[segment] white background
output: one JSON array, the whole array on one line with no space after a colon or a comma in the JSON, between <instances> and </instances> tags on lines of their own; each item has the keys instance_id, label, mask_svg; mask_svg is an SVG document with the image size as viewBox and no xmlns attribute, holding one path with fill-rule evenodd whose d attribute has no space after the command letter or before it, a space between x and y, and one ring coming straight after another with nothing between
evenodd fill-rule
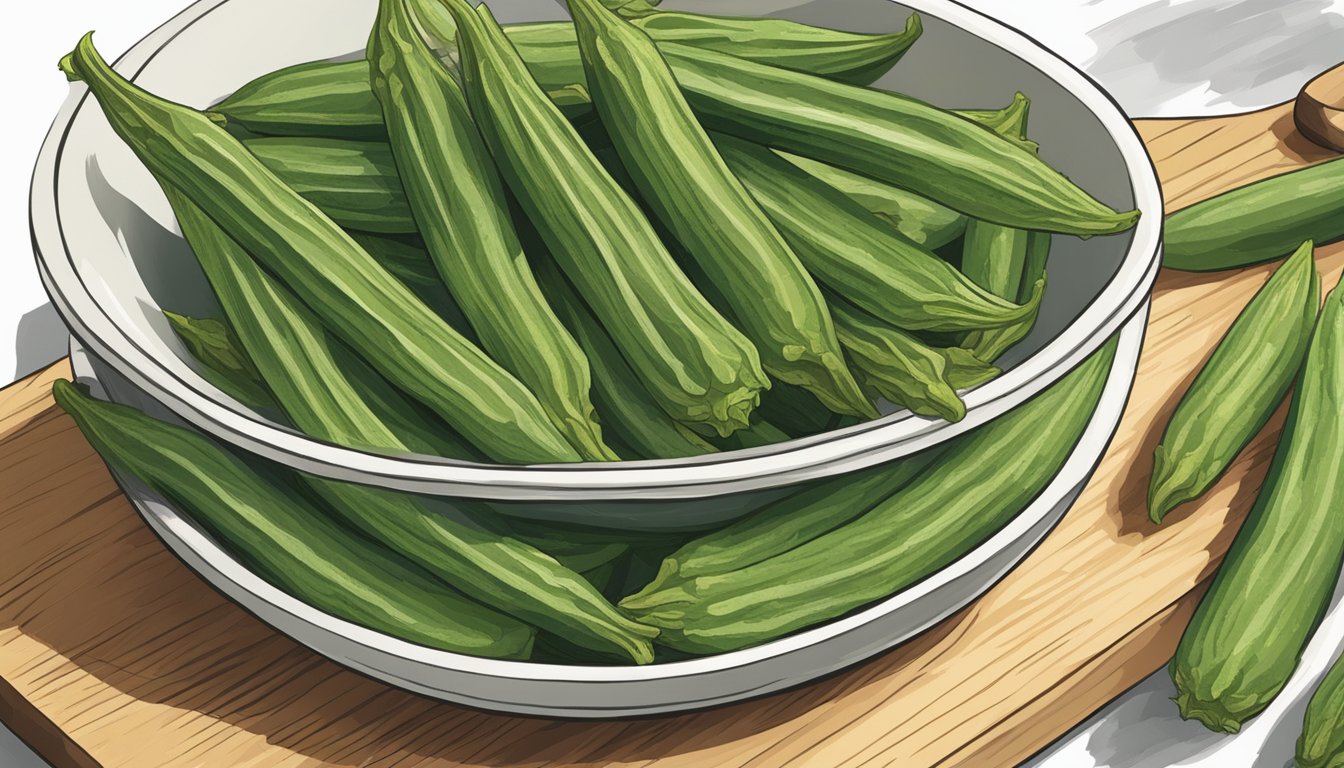
<instances>
[{"instance_id":1,"label":"white background","mask_svg":"<svg viewBox=\"0 0 1344 768\"><path fill-rule=\"evenodd\" d=\"M1231 113L1290 99L1311 75L1344 59L1344 0L961 0L1028 33L1089 72L1115 95L1132 116L1165 116ZM0 385L40 367L65 353L59 322L49 308L33 267L27 220L27 192L33 159L67 88L55 64L86 30L96 29L99 48L108 56L119 53L186 5L188 0L63 0L14 4L8 9L5 46L0 47L0 72L5 72L5 110L0 110L4 152L0 184ZM1237 738L1221 738L1176 717L1166 673L1158 673L1039 757L1033 764L1050 768L1093 766L1136 768L1194 765L1221 768L1257 765L1280 767L1290 758L1307 693L1344 640L1344 612L1332 610L1290 686L1271 709ZM0 768L26 768L43 765L10 734L0 727Z\"/></svg>"}]
</instances>

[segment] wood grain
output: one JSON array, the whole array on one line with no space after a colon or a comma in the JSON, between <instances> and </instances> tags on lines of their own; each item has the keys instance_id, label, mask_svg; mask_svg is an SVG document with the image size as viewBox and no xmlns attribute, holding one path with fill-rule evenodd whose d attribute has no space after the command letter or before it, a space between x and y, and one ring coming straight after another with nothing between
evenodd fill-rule
<instances>
[{"instance_id":1,"label":"wood grain","mask_svg":"<svg viewBox=\"0 0 1344 768\"><path fill-rule=\"evenodd\" d=\"M178 562L139 520L70 422L50 405L50 381L69 374L63 362L0 392L0 712L56 766L602 766L1010 766L1042 747L1167 661L1204 585L1229 544L1263 477L1282 419L1278 415L1206 498L1175 511L1161 529L1148 524L1143 503L1152 447L1180 392L1272 267L1213 274L1164 273L1159 279L1136 385L1120 429L1101 467L1073 510L1026 562L972 606L889 654L812 685L755 701L682 716L592 723L509 717L440 704L381 685L325 660L273 631L215 593ZM1294 134L1286 106L1233 118L1141 123L1173 209L1235 185L1325 158L1325 153ZM1316 254L1328 288L1344 270L1344 247L1331 245Z\"/></svg>"}]
</instances>

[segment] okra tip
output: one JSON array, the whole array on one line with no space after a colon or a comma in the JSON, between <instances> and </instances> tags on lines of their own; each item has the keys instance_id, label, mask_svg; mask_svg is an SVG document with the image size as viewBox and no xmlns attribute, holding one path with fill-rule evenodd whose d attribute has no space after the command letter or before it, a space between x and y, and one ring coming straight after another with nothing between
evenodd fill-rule
<instances>
[{"instance_id":1,"label":"okra tip","mask_svg":"<svg viewBox=\"0 0 1344 768\"><path fill-rule=\"evenodd\" d=\"M1242 720L1228 711L1217 702L1200 701L1192 692L1178 690L1178 695L1172 698L1177 704L1181 717L1186 720L1197 720L1211 730L1224 733L1234 734L1239 732Z\"/></svg>"},{"instance_id":2,"label":"okra tip","mask_svg":"<svg viewBox=\"0 0 1344 768\"><path fill-rule=\"evenodd\" d=\"M52 393L57 405L68 413L74 409L78 409L82 402L90 397L87 391L83 386L66 379L57 379L52 386Z\"/></svg>"},{"instance_id":3,"label":"okra tip","mask_svg":"<svg viewBox=\"0 0 1344 768\"><path fill-rule=\"evenodd\" d=\"M1159 444L1154 451L1154 457L1147 501L1150 520L1155 524L1161 524L1166 514L1179 505L1198 496L1198 463L1196 457L1186 457L1192 461L1183 461L1178 457L1170 456L1164 445Z\"/></svg>"},{"instance_id":4,"label":"okra tip","mask_svg":"<svg viewBox=\"0 0 1344 768\"><path fill-rule=\"evenodd\" d=\"M656 575L644 586L640 590L625 597L619 603L620 608L630 610L639 610L653 607L663 602L655 597L668 584L676 578L680 569L680 564L674 557L670 556L662 561Z\"/></svg>"}]
</instances>

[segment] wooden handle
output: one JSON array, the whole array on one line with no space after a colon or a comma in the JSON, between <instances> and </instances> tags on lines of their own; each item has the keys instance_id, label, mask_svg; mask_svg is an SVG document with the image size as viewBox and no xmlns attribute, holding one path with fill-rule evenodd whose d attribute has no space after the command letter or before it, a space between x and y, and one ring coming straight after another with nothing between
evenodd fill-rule
<instances>
[{"instance_id":1,"label":"wooden handle","mask_svg":"<svg viewBox=\"0 0 1344 768\"><path fill-rule=\"evenodd\" d=\"M1294 107L1294 119L1299 132L1317 144L1335 151L1344 151L1344 63L1322 73L1308 83L1297 96Z\"/></svg>"}]
</instances>

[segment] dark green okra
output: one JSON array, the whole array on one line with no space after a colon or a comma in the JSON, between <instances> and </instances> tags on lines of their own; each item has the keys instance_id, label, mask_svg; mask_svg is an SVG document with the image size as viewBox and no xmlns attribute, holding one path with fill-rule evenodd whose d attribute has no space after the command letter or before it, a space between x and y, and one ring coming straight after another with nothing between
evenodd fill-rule
<instances>
[{"instance_id":1,"label":"dark green okra","mask_svg":"<svg viewBox=\"0 0 1344 768\"><path fill-rule=\"evenodd\" d=\"M1302 732L1296 744L1295 756L1296 768L1339 768L1344 760L1344 661L1336 660L1322 680L1310 700L1305 714Z\"/></svg>"},{"instance_id":2,"label":"dark green okra","mask_svg":"<svg viewBox=\"0 0 1344 768\"><path fill-rule=\"evenodd\" d=\"M851 171L787 152L777 152L779 156L840 191L916 243L930 251L946 245L966 232L966 215L909 191ZM959 109L952 112L994 130L1023 108L1026 98L1020 92L1004 109ZM1023 146L1035 151L1036 144L1023 140Z\"/></svg>"},{"instance_id":3,"label":"dark green okra","mask_svg":"<svg viewBox=\"0 0 1344 768\"><path fill-rule=\"evenodd\" d=\"M759 145L719 133L714 137L720 153L815 277L829 289L892 325L910 330L950 331L997 327L1019 322L1034 312L1034 304L1020 305L1000 299L970 281L946 262L899 235L846 196Z\"/></svg>"},{"instance_id":4,"label":"dark green okra","mask_svg":"<svg viewBox=\"0 0 1344 768\"><path fill-rule=\"evenodd\" d=\"M1110 371L1116 345L1113 340L1074 371L1024 405L960 439L956 447L911 482L856 519L790 550L743 568L676 581L673 585L639 593L621 601L621 607L640 621L663 629L658 641L680 651L718 653L755 645L833 618L907 588L972 550L1016 516L1056 476L1090 421Z\"/></svg>"},{"instance_id":5,"label":"dark green okra","mask_svg":"<svg viewBox=\"0 0 1344 768\"><path fill-rule=\"evenodd\" d=\"M738 19L679 13L659 13L634 20L654 37L721 50L734 56L861 84L874 79L896 62L921 34L919 16L911 15L903 32L879 35L863 35L830 30L777 19ZM212 110L231 123L262 135L328 136L355 139L386 139L380 106L372 91L366 62L319 62L288 67L248 82ZM589 111L590 105L574 96L571 86L585 82L572 23L513 24L504 29L538 83L573 117ZM444 42L453 38L453 23L441 15L427 19L432 32Z\"/></svg>"},{"instance_id":6,"label":"dark green okra","mask_svg":"<svg viewBox=\"0 0 1344 768\"><path fill-rule=\"evenodd\" d=\"M906 96L849 85L742 60L727 55L670 42L661 47L692 107L706 127L779 149L823 161L903 187L976 218L1010 226L1079 235L1109 234L1131 228L1138 219L1138 211L1118 212L1101 203L1019 145L974 122Z\"/></svg>"},{"instance_id":7,"label":"dark green okra","mask_svg":"<svg viewBox=\"0 0 1344 768\"><path fill-rule=\"evenodd\" d=\"M574 0L570 3L589 86L607 135L645 205L722 293L739 327L755 345L765 370L774 378L807 388L835 412L866 416L876 415L846 366L822 294L801 262L719 155L682 96L673 75L648 36L593 0Z\"/></svg>"},{"instance_id":8,"label":"dark green okra","mask_svg":"<svg viewBox=\"0 0 1344 768\"><path fill-rule=\"evenodd\" d=\"M418 0L382 0L367 51L374 91L382 105L395 164L420 233L441 276L490 355L531 390L556 426L586 460L613 460L617 456L604 444L590 397L591 378L586 356L550 308L537 285L512 224L505 188L471 115L460 84L422 39L413 11L426 5Z\"/></svg>"},{"instance_id":9,"label":"dark green okra","mask_svg":"<svg viewBox=\"0 0 1344 768\"><path fill-rule=\"evenodd\" d=\"M287 186L232 137L200 112L154 97L130 83L107 66L86 36L61 65L71 77L84 80L98 99L112 127L158 178L180 190L295 292L336 333L396 385L428 405L494 460L511 463L566 462L581 458L553 426L535 397L515 378L457 333L320 211Z\"/></svg>"},{"instance_id":10,"label":"dark green okra","mask_svg":"<svg viewBox=\"0 0 1344 768\"><path fill-rule=\"evenodd\" d=\"M1344 238L1344 162L1342 158L1272 177L1241 187L1179 210L1167 217L1164 227L1163 265L1168 268L1196 271L1208 271L1236 268L1283 257L1308 238L1320 245Z\"/></svg>"},{"instance_id":11,"label":"dark green okra","mask_svg":"<svg viewBox=\"0 0 1344 768\"><path fill-rule=\"evenodd\" d=\"M663 560L655 578L627 600L637 604L643 596L676 588L685 582L700 577L734 572L784 554L833 531L860 517L910 482L945 453L945 449L935 448L895 462L841 477L816 482L798 489L796 493L762 508L724 528L691 540Z\"/></svg>"},{"instance_id":12,"label":"dark green okra","mask_svg":"<svg viewBox=\"0 0 1344 768\"><path fill-rule=\"evenodd\" d=\"M362 217L380 216L375 228L380 233L411 234L417 229L387 142L297 137L245 138L244 142L273 171L297 190L317 190L308 197L336 221L348 226L354 210ZM966 226L966 216L903 189L834 166L787 153L777 153L837 189L929 251L960 237ZM987 126L1000 123L999 116L1015 111L1016 101L1003 109L984 111ZM610 141L603 133L602 142Z\"/></svg>"},{"instance_id":13,"label":"dark green okra","mask_svg":"<svg viewBox=\"0 0 1344 768\"><path fill-rule=\"evenodd\" d=\"M245 139L243 145L295 191L314 204L338 224L349 229L380 233L407 233L416 231L416 224L401 184L382 183L383 179L398 181L397 170L387 144L380 142L352 142L339 139L308 137L266 137Z\"/></svg>"},{"instance_id":14,"label":"dark green okra","mask_svg":"<svg viewBox=\"0 0 1344 768\"><path fill-rule=\"evenodd\" d=\"M273 397L273 403L301 430L314 437L345 446L399 454L413 452L470 459L479 456L433 416L405 398L321 324L312 311L278 281L267 273L231 238L180 191L166 183L162 185L188 241L228 320L228 333L214 339L217 346L238 339L239 347L233 350L217 349L238 364L225 366L230 380L245 372L257 372L257 386ZM220 355L200 358L209 366Z\"/></svg>"},{"instance_id":15,"label":"dark green okra","mask_svg":"<svg viewBox=\"0 0 1344 768\"><path fill-rule=\"evenodd\" d=\"M286 318L270 327L293 331L292 346L282 351L302 372L299 379L313 378L308 386L339 396L343 404L382 422L396 439L397 446L381 446L381 450L405 451L476 461L484 458L443 422L392 388L350 350L327 338L315 323L307 324L301 309L296 314L292 296L284 296L278 305L268 305L266 310L271 318ZM213 385L227 393L242 392L250 398L243 403L280 423L294 426L265 383L229 322L212 318L196 318L164 312L177 333L204 368L202 375ZM272 284L259 295L267 302L271 300L269 292L281 288ZM247 289L235 293L240 298L250 294ZM318 333L316 342L308 338L309 333ZM196 239L199 253L201 238Z\"/></svg>"},{"instance_id":16,"label":"dark green okra","mask_svg":"<svg viewBox=\"0 0 1344 768\"><path fill-rule=\"evenodd\" d=\"M336 524L287 483L247 465L235 455L194 432L158 421L130 408L95 400L65 380L54 384L53 395L104 459L176 503L270 583L325 612L413 643L480 657L528 658L534 631L523 623L466 598L395 555Z\"/></svg>"},{"instance_id":17,"label":"dark green okra","mask_svg":"<svg viewBox=\"0 0 1344 768\"><path fill-rule=\"evenodd\" d=\"M993 294L1010 301L1021 300L1033 290L1036 281L1043 278L1043 274L1030 275L1026 273L1028 262L1040 263L1034 249L1049 248L1050 237L1048 233L1023 230L982 221L974 220L969 223L965 232L960 269L970 279ZM1010 325L999 328L974 331L963 340L963 345L983 360L992 361L1024 337L1035 324L1036 311L1029 316ZM1030 101L1018 91L1010 108L1000 117L987 117L982 123L1006 137L1025 142Z\"/></svg>"},{"instance_id":18,"label":"dark green okra","mask_svg":"<svg viewBox=\"0 0 1344 768\"><path fill-rule=\"evenodd\" d=\"M885 324L850 304L843 297L831 296L830 304L841 340L863 383L889 402L918 414L956 422L965 417L965 405L957 393L952 364L948 352L930 346L911 335ZM972 377L982 381L997 375L999 370L980 362L981 375ZM957 361L960 365L956 376L970 377L970 361L959 355ZM965 387L965 377L956 380Z\"/></svg>"},{"instance_id":19,"label":"dark green okra","mask_svg":"<svg viewBox=\"0 0 1344 768\"><path fill-rule=\"evenodd\" d=\"M652 660L648 639L654 633L621 617L588 583L538 550L509 536L492 511L478 503L462 502L452 509L432 508L413 496L312 476L304 480L348 524L473 597L539 627L566 633L580 644L623 652L639 664ZM175 188L164 185L181 224L253 364L271 389L280 408L298 428L318 439L404 451L412 446L412 438L426 431L440 439L451 434L432 429L423 418L397 413L395 420L387 418L397 400L394 392L379 399L380 390L356 389L348 365L358 365L358 359L341 361L339 344L329 340L301 304L245 254L214 221Z\"/></svg>"},{"instance_id":20,"label":"dark green okra","mask_svg":"<svg viewBox=\"0 0 1344 768\"><path fill-rule=\"evenodd\" d=\"M744 426L767 382L754 347L704 299L682 272L635 203L606 172L569 123L526 74L526 68L485 6L478 13L463 0L448 0L458 27L465 87L475 117L511 190L562 268L661 407L680 422L705 425L724 435Z\"/></svg>"},{"instance_id":21,"label":"dark green okra","mask_svg":"<svg viewBox=\"0 0 1344 768\"><path fill-rule=\"evenodd\" d=\"M242 349L231 327L225 322L211 318L194 318L166 311L164 315L192 356L205 367L204 375L213 385L242 404L255 409L275 409L274 400L251 360Z\"/></svg>"},{"instance_id":22,"label":"dark green okra","mask_svg":"<svg viewBox=\"0 0 1344 768\"><path fill-rule=\"evenodd\" d=\"M783 158L839 191L894 228L912 242L930 251L941 247L962 236L967 226L967 217L963 214L908 191L857 173L791 153L777 152Z\"/></svg>"},{"instance_id":23,"label":"dark green okra","mask_svg":"<svg viewBox=\"0 0 1344 768\"><path fill-rule=\"evenodd\" d=\"M1039 310L1038 305L1036 311L1017 323L999 328L973 331L963 339L963 343L974 356L989 362L996 361L1001 355L1028 335L1034 326ZM1022 260L1021 282L1017 289L1016 300L1027 303L1039 290L1043 291L1046 274L1045 270L1053 238L1050 233L1034 231L1027 234Z\"/></svg>"},{"instance_id":24,"label":"dark green okra","mask_svg":"<svg viewBox=\"0 0 1344 768\"><path fill-rule=\"evenodd\" d=\"M1281 402L1298 372L1312 336L1320 300L1320 278L1313 261L1313 244L1308 240L1278 269L1242 311L1176 407L1155 451L1148 500L1149 516L1158 524L1173 507L1202 495L1222 475L1242 448L1257 434Z\"/></svg>"},{"instance_id":25,"label":"dark green okra","mask_svg":"<svg viewBox=\"0 0 1344 768\"><path fill-rule=\"evenodd\" d=\"M1344 388L1344 289L1336 287L1326 299L1301 372L1275 456L1254 505L1182 637L1169 669L1177 691L1176 701L1184 718L1196 718L1215 731L1237 732L1243 723L1263 710L1282 689L1298 665L1302 651L1329 606L1344 560L1344 414L1339 401Z\"/></svg>"},{"instance_id":26,"label":"dark green okra","mask_svg":"<svg viewBox=\"0 0 1344 768\"><path fill-rule=\"evenodd\" d=\"M577 294L547 252L533 252L533 261L536 272L557 312L583 348L591 363L594 383L593 397L609 431L635 453L627 458L645 459L674 458L700 455L715 452L714 446L666 414L649 394L638 376L620 354L606 331Z\"/></svg>"},{"instance_id":27,"label":"dark green okra","mask_svg":"<svg viewBox=\"0 0 1344 768\"><path fill-rule=\"evenodd\" d=\"M416 236L389 236L353 231L349 231L350 236L383 267L403 283L422 301L472 344L480 346L480 341L461 308L448 290L437 270L423 242Z\"/></svg>"}]
</instances>

